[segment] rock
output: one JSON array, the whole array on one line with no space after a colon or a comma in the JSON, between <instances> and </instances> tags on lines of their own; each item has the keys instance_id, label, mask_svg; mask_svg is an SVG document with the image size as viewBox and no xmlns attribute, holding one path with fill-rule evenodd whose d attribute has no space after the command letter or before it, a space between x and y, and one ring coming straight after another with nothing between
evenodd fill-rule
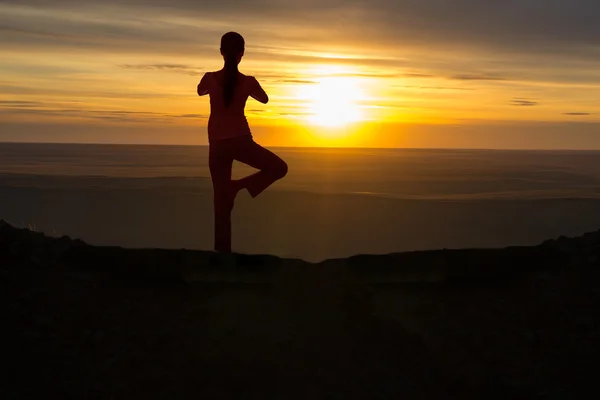
<instances>
[{"instance_id":1,"label":"rock","mask_svg":"<svg viewBox=\"0 0 600 400\"><path fill-rule=\"evenodd\" d=\"M71 243L71 247L82 247L87 246L87 243L79 239L73 239Z\"/></svg>"},{"instance_id":2,"label":"rock","mask_svg":"<svg viewBox=\"0 0 600 400\"><path fill-rule=\"evenodd\" d=\"M2 239L6 233L10 231L11 230L9 229L13 227L5 221L4 220L0 220L0 239Z\"/></svg>"},{"instance_id":3,"label":"rock","mask_svg":"<svg viewBox=\"0 0 600 400\"><path fill-rule=\"evenodd\" d=\"M539 246L541 246L547 248L553 248L557 246L556 241L553 239L549 239L545 241Z\"/></svg>"},{"instance_id":4,"label":"rock","mask_svg":"<svg viewBox=\"0 0 600 400\"><path fill-rule=\"evenodd\" d=\"M17 257L21 256L29 252L30 247L31 247L29 243L22 241L14 241L11 243L9 243L8 250L10 256Z\"/></svg>"},{"instance_id":5,"label":"rock","mask_svg":"<svg viewBox=\"0 0 600 400\"><path fill-rule=\"evenodd\" d=\"M582 237L582 238L586 244L600 244L600 231L594 231L596 232L591 232L585 233Z\"/></svg>"},{"instance_id":6,"label":"rock","mask_svg":"<svg viewBox=\"0 0 600 400\"><path fill-rule=\"evenodd\" d=\"M86 246L85 242L78 240L73 240L66 236L59 238L55 238L49 237L40 232L35 232L28 229L19 229L12 226L3 220L0 220L0 255L4 254L14 259L26 260L40 266L48 266L56 264L62 254L66 253L72 248Z\"/></svg>"},{"instance_id":7,"label":"rock","mask_svg":"<svg viewBox=\"0 0 600 400\"><path fill-rule=\"evenodd\" d=\"M52 239L49 244L52 251L53 252L58 254L67 251L71 248L73 242L68 236L64 236L58 239Z\"/></svg>"},{"instance_id":8,"label":"rock","mask_svg":"<svg viewBox=\"0 0 600 400\"><path fill-rule=\"evenodd\" d=\"M557 247L559 251L567 253L573 253L577 252L579 247L576 240L564 236L560 236L556 241L556 247Z\"/></svg>"}]
</instances>

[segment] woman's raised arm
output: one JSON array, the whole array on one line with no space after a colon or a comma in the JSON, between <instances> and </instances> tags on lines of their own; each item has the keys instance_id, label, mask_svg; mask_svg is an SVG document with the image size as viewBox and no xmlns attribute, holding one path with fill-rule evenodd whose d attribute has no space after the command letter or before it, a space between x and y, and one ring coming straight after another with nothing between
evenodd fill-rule
<instances>
[{"instance_id":1,"label":"woman's raised arm","mask_svg":"<svg viewBox=\"0 0 600 400\"><path fill-rule=\"evenodd\" d=\"M208 94L209 90L208 89L208 73L205 73L197 87L197 92L199 96L202 96Z\"/></svg>"},{"instance_id":2,"label":"woman's raised arm","mask_svg":"<svg viewBox=\"0 0 600 400\"><path fill-rule=\"evenodd\" d=\"M250 77L251 81L250 90L250 96L256 100L264 104L267 104L269 100L268 96L255 77Z\"/></svg>"}]
</instances>

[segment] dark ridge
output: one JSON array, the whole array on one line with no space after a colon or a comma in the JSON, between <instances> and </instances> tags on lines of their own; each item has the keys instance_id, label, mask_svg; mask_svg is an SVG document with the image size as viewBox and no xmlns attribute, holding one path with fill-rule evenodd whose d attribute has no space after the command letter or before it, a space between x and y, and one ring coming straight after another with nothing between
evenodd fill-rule
<instances>
[{"instance_id":1,"label":"dark ridge","mask_svg":"<svg viewBox=\"0 0 600 400\"><path fill-rule=\"evenodd\" d=\"M2 397L9 399L54 398L118 399L125 398L160 399L164 398L413 399L593 398L598 396L596 365L600 355L599 289L600 231L573 238L563 237L530 247L423 251L376 256L362 255L315 264L265 255L236 254L227 257L204 251L96 247L68 237L53 238L0 221L0 317L2 321Z\"/></svg>"}]
</instances>

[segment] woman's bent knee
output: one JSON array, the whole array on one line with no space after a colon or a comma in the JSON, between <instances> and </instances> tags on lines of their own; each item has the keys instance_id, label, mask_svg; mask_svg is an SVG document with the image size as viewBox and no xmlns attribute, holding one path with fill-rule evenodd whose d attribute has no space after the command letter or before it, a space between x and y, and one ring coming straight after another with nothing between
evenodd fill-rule
<instances>
[{"instance_id":1,"label":"woman's bent knee","mask_svg":"<svg viewBox=\"0 0 600 400\"><path fill-rule=\"evenodd\" d=\"M286 162L282 160L278 166L276 171L276 175L277 179L281 179L287 175L288 171L288 166Z\"/></svg>"}]
</instances>

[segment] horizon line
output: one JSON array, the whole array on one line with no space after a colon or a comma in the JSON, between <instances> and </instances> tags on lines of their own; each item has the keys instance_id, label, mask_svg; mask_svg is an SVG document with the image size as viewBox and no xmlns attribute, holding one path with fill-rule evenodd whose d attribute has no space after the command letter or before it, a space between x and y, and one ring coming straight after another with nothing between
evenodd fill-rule
<instances>
[{"instance_id":1,"label":"horizon line","mask_svg":"<svg viewBox=\"0 0 600 400\"><path fill-rule=\"evenodd\" d=\"M522 151L551 152L561 151L572 152L600 152L600 147L588 149L582 148L497 148L475 147L384 147L336 146L271 146L267 145L268 148L287 149L309 149L320 150L324 149L343 150L361 149L370 150L439 150L486 151ZM209 147L209 144L180 144L158 143L112 143L90 142L64 142L20 141L0 140L0 144L42 145L69 145L84 146L88 145L93 146L139 146L172 147Z\"/></svg>"}]
</instances>

